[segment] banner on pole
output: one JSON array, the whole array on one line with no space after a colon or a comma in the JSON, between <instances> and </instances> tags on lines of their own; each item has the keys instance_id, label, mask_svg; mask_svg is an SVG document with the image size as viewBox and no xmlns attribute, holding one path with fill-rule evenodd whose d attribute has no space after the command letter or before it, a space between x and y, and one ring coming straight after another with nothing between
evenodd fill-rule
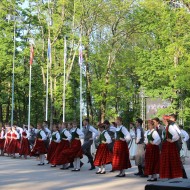
<instances>
[{"instance_id":1,"label":"banner on pole","mask_svg":"<svg viewBox=\"0 0 190 190\"><path fill-rule=\"evenodd\" d=\"M34 50L33 45L31 45L30 50L30 65L32 65L34 57Z\"/></svg>"}]
</instances>

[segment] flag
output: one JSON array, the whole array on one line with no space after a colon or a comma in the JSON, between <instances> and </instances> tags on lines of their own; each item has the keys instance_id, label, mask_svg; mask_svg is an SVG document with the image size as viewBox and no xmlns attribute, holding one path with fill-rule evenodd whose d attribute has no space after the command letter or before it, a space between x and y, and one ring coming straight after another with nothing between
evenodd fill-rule
<instances>
[{"instance_id":1,"label":"flag","mask_svg":"<svg viewBox=\"0 0 190 190\"><path fill-rule=\"evenodd\" d=\"M34 57L34 50L33 45L31 45L30 50L30 65L32 65Z\"/></svg>"},{"instance_id":2,"label":"flag","mask_svg":"<svg viewBox=\"0 0 190 190\"><path fill-rule=\"evenodd\" d=\"M50 60L51 54L51 42L49 38L48 39L48 50L47 55L49 60Z\"/></svg>"},{"instance_id":3,"label":"flag","mask_svg":"<svg viewBox=\"0 0 190 190\"><path fill-rule=\"evenodd\" d=\"M83 58L82 45L80 45L79 48L79 66L82 66L83 62Z\"/></svg>"}]
</instances>

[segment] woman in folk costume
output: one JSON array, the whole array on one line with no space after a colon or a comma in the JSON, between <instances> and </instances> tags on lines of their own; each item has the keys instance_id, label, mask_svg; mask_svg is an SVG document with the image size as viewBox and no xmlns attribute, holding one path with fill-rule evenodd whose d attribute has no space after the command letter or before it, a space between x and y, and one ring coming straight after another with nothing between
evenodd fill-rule
<instances>
[{"instance_id":1,"label":"woman in folk costume","mask_svg":"<svg viewBox=\"0 0 190 190\"><path fill-rule=\"evenodd\" d=\"M6 127L2 126L0 134L0 153L1 151L0 155L3 156L4 156L4 152L5 138L5 128Z\"/></svg>"},{"instance_id":2,"label":"woman in folk costume","mask_svg":"<svg viewBox=\"0 0 190 190\"><path fill-rule=\"evenodd\" d=\"M70 148L64 150L62 153L63 159L64 157L63 164L71 163L69 162L73 161L74 169L72 171L76 172L80 171L80 160L83 156L83 154L81 144L81 140L79 140L84 138L84 135L81 129L77 128L77 124L74 121L72 129L70 131L72 136Z\"/></svg>"},{"instance_id":3,"label":"woman in folk costume","mask_svg":"<svg viewBox=\"0 0 190 190\"><path fill-rule=\"evenodd\" d=\"M95 156L94 165L99 167L98 172L97 170L96 174L104 174L106 173L105 166L106 164L110 164L112 161L112 154L109 149L108 144L112 142L111 138L107 131L105 130L106 126L105 124L99 124L99 127L98 125L100 132L99 141L100 143L97 149L96 155Z\"/></svg>"},{"instance_id":4,"label":"woman in folk costume","mask_svg":"<svg viewBox=\"0 0 190 190\"><path fill-rule=\"evenodd\" d=\"M135 125L132 123L130 123L130 132L131 140L128 146L130 155L130 159L133 160L134 160L136 152L137 146L136 141L135 143L136 138L135 133Z\"/></svg>"},{"instance_id":5,"label":"woman in folk costume","mask_svg":"<svg viewBox=\"0 0 190 190\"><path fill-rule=\"evenodd\" d=\"M183 125L179 125L179 127L181 132L180 136L181 134L182 144L183 142L182 147L182 148L180 152L180 155L182 163L185 164L185 160L188 156L188 154L187 141L189 140L189 136L187 132L182 128L184 128Z\"/></svg>"},{"instance_id":6,"label":"woman in folk costume","mask_svg":"<svg viewBox=\"0 0 190 190\"><path fill-rule=\"evenodd\" d=\"M11 128L8 124L6 127L6 129L7 131L5 135L5 140L4 149L4 153L5 153L9 154L7 155L10 156L9 149L10 144L11 140Z\"/></svg>"},{"instance_id":7,"label":"woman in folk costume","mask_svg":"<svg viewBox=\"0 0 190 190\"><path fill-rule=\"evenodd\" d=\"M160 158L160 178L169 178L169 179L182 177L183 175L182 168L179 151L178 150L176 142L179 140L179 136L176 130L173 126L170 120L170 116L164 116L163 119L163 121L166 125L166 130L164 134L163 135L163 141L161 153Z\"/></svg>"},{"instance_id":8,"label":"woman in folk costume","mask_svg":"<svg viewBox=\"0 0 190 190\"><path fill-rule=\"evenodd\" d=\"M125 169L131 168L131 164L129 158L129 151L127 142L131 140L130 134L126 128L122 125L122 119L121 117L117 117L116 120L117 127L116 130L115 141L114 145L113 152L112 166L113 170L118 170L121 172L115 177L125 177Z\"/></svg>"},{"instance_id":9,"label":"woman in folk costume","mask_svg":"<svg viewBox=\"0 0 190 190\"><path fill-rule=\"evenodd\" d=\"M13 126L12 129L11 136L11 140L8 150L9 153L13 155L13 158L16 158L15 154L18 153L19 153L20 147L20 140L19 142L20 136L16 129L16 126Z\"/></svg>"},{"instance_id":10,"label":"woman in folk costume","mask_svg":"<svg viewBox=\"0 0 190 190\"><path fill-rule=\"evenodd\" d=\"M159 174L159 160L160 154L159 145L161 142L161 141L160 137L158 133L154 128L154 124L153 120L149 120L148 123L148 129L149 129L147 133L146 132L145 141L146 146L145 157L145 172L144 170L145 175L149 175L150 178L146 181L157 181L157 174Z\"/></svg>"},{"instance_id":11,"label":"woman in folk costume","mask_svg":"<svg viewBox=\"0 0 190 190\"><path fill-rule=\"evenodd\" d=\"M50 162L52 158L52 157L54 154L59 144L60 140L59 128L58 125L53 125L53 133L51 135L49 148L47 154L47 158L48 162ZM51 165L51 167L56 167L56 165Z\"/></svg>"},{"instance_id":12,"label":"woman in folk costume","mask_svg":"<svg viewBox=\"0 0 190 190\"><path fill-rule=\"evenodd\" d=\"M27 129L25 128L24 128L21 135L21 142L20 149L19 153L22 158L23 155L25 159L27 159L27 155L30 155L31 149L30 151L30 147L29 140L28 139L30 135Z\"/></svg>"},{"instance_id":13,"label":"woman in folk costume","mask_svg":"<svg viewBox=\"0 0 190 190\"><path fill-rule=\"evenodd\" d=\"M59 129L60 131L60 140L61 140L57 147L57 148L54 154L53 154L51 159L50 162L53 165L51 166L61 165L63 166L59 169L65 170L68 169L68 163L64 164L63 163L65 162L61 160L65 157L62 156L62 151L69 148L70 146L70 141L72 137L68 130L67 129L67 123L63 122Z\"/></svg>"},{"instance_id":14,"label":"woman in folk costume","mask_svg":"<svg viewBox=\"0 0 190 190\"><path fill-rule=\"evenodd\" d=\"M46 152L47 154L47 148L46 150L45 142L44 142L46 139L47 138L45 133L42 129L42 124L38 124L37 127L38 130L34 146L31 152L31 156L38 155L39 155L40 161L41 162L37 165L41 166L44 165L45 157Z\"/></svg>"}]
</instances>

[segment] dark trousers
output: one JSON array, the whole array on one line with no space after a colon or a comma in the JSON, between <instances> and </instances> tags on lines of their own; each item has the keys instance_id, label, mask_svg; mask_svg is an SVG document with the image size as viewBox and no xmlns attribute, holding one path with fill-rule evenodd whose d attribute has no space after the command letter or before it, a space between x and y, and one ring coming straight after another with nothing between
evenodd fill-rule
<instances>
[{"instance_id":1,"label":"dark trousers","mask_svg":"<svg viewBox=\"0 0 190 190\"><path fill-rule=\"evenodd\" d=\"M88 142L84 142L84 144L82 146L83 154L87 156L89 160L89 161L91 164L92 166L93 164L93 158L91 152L91 146L93 142L94 141L86 141Z\"/></svg>"}]
</instances>

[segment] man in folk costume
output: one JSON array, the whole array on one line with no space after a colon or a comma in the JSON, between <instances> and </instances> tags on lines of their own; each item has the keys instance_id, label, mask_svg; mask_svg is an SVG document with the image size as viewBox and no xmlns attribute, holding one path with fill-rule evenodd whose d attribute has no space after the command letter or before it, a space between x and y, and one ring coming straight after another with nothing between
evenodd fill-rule
<instances>
[{"instance_id":1,"label":"man in folk costume","mask_svg":"<svg viewBox=\"0 0 190 190\"><path fill-rule=\"evenodd\" d=\"M48 162L51 162L51 160L57 148L59 143L60 143L60 138L59 129L58 125L53 125L53 132L50 139L50 143L49 148L47 154L47 158ZM51 165L51 167L56 167L56 165Z\"/></svg>"},{"instance_id":2,"label":"man in folk costume","mask_svg":"<svg viewBox=\"0 0 190 190\"><path fill-rule=\"evenodd\" d=\"M33 124L30 124L29 133L29 139L28 137L31 148L32 147L33 147L35 142L37 131L38 130L34 128Z\"/></svg>"},{"instance_id":3,"label":"man in folk costume","mask_svg":"<svg viewBox=\"0 0 190 190\"><path fill-rule=\"evenodd\" d=\"M37 126L38 132L37 134L35 143L33 148L31 152L31 155L39 155L40 159L40 163L37 165L41 166L44 165L45 157L46 152L47 154L47 150L45 145L45 141L47 137L45 133L42 129L42 124L38 124Z\"/></svg>"},{"instance_id":4,"label":"man in folk costume","mask_svg":"<svg viewBox=\"0 0 190 190\"><path fill-rule=\"evenodd\" d=\"M110 124L110 123L107 119L106 121L105 119L104 124L106 128L105 128L108 133L110 136L112 141L110 141L112 142L108 144L108 147L111 153L113 153L114 142L115 140L116 127ZM113 168L110 172L114 172Z\"/></svg>"},{"instance_id":5,"label":"man in folk costume","mask_svg":"<svg viewBox=\"0 0 190 190\"><path fill-rule=\"evenodd\" d=\"M160 137L158 133L154 128L154 124L153 120L149 120L148 123L148 129L149 129L147 133L146 132L145 141L146 146L145 159L145 172L144 170L145 175L149 175L149 179L146 181L157 181L157 174L159 174L159 160L160 154L159 145L161 142L161 141Z\"/></svg>"},{"instance_id":6,"label":"man in folk costume","mask_svg":"<svg viewBox=\"0 0 190 190\"><path fill-rule=\"evenodd\" d=\"M138 118L136 121L136 141L137 147L135 157L135 163L137 167L138 165L138 173L135 173L135 175L144 177L144 173L145 161L144 163L145 152L144 135L144 131L142 127L143 121L142 119Z\"/></svg>"},{"instance_id":7,"label":"man in folk costume","mask_svg":"<svg viewBox=\"0 0 190 190\"><path fill-rule=\"evenodd\" d=\"M59 144L58 145L58 146L51 159L50 162L53 165L61 165L63 166L59 169L65 170L69 168L68 165L68 163L64 164L62 162L63 157L62 155L62 151L69 148L70 146L70 141L72 137L71 135L67 129L67 123L63 122L59 127L60 133L60 140L61 140Z\"/></svg>"},{"instance_id":8,"label":"man in folk costume","mask_svg":"<svg viewBox=\"0 0 190 190\"><path fill-rule=\"evenodd\" d=\"M48 127L48 122L47 121L43 121L43 129L46 135L46 138L45 143L47 150L49 147L51 135L51 132L49 128Z\"/></svg>"},{"instance_id":9,"label":"man in folk costume","mask_svg":"<svg viewBox=\"0 0 190 190\"><path fill-rule=\"evenodd\" d=\"M181 163L179 151L176 143L179 139L179 136L177 131L173 124L174 124L173 121L170 120L170 116L164 116L163 118L163 122L164 122L166 126L166 130L163 135L163 140L162 149L160 157L160 178L168 178L170 179L175 178L179 178L183 176L183 173L181 165L183 165Z\"/></svg>"},{"instance_id":10,"label":"man in folk costume","mask_svg":"<svg viewBox=\"0 0 190 190\"><path fill-rule=\"evenodd\" d=\"M116 119L117 129L116 127L115 141L113 149L113 155L112 164L113 170L118 170L121 172L115 177L125 177L125 169L131 168L131 164L129 158L129 151L127 142L131 140L130 134L127 129L127 128L122 125L122 119L121 117L117 117Z\"/></svg>"},{"instance_id":11,"label":"man in folk costume","mask_svg":"<svg viewBox=\"0 0 190 190\"><path fill-rule=\"evenodd\" d=\"M171 114L170 116L170 120L171 122L170 123L177 133L179 138L177 139L181 141L180 143L182 143L181 136L181 132L179 127L177 123L177 115L175 114ZM181 161L181 165L183 173L183 178L187 178L187 175L182 162ZM178 146L177 145L179 153L180 156L180 153L181 149L180 151Z\"/></svg>"},{"instance_id":12,"label":"man in folk costume","mask_svg":"<svg viewBox=\"0 0 190 190\"><path fill-rule=\"evenodd\" d=\"M4 151L5 137L5 127L3 126L1 127L0 138L0 153L1 151L0 155L3 156L4 156Z\"/></svg>"},{"instance_id":13,"label":"man in folk costume","mask_svg":"<svg viewBox=\"0 0 190 190\"><path fill-rule=\"evenodd\" d=\"M180 154L181 160L184 165L185 161L185 158L188 157L188 153L187 142L189 139L189 135L184 129L183 125L179 125L179 126L181 133L182 144L183 142L182 147L182 148L180 152Z\"/></svg>"},{"instance_id":14,"label":"man in folk costume","mask_svg":"<svg viewBox=\"0 0 190 190\"><path fill-rule=\"evenodd\" d=\"M84 144L82 146L83 154L87 156L91 165L91 168L88 170L92 170L96 168L95 167L93 161L93 157L91 153L91 146L93 142L94 139L98 136L98 132L94 127L89 124L89 119L85 119L83 122L83 128L82 132L84 133Z\"/></svg>"},{"instance_id":15,"label":"man in folk costume","mask_svg":"<svg viewBox=\"0 0 190 190\"><path fill-rule=\"evenodd\" d=\"M30 144L28 139L30 135L27 129L25 128L24 128L22 133L21 136L21 144L19 152L19 153L22 158L22 154L26 160L27 159L27 155L30 155L30 151L31 153L30 148Z\"/></svg>"},{"instance_id":16,"label":"man in folk costume","mask_svg":"<svg viewBox=\"0 0 190 190\"><path fill-rule=\"evenodd\" d=\"M94 162L94 165L99 167L98 172L97 170L96 174L104 174L106 173L105 166L106 164L110 164L112 161L112 154L110 150L109 151L108 143L109 145L112 141L110 136L106 130L105 131L106 125L104 124L99 124L99 127L98 125L100 132L99 141L100 143L97 150Z\"/></svg>"}]
</instances>

